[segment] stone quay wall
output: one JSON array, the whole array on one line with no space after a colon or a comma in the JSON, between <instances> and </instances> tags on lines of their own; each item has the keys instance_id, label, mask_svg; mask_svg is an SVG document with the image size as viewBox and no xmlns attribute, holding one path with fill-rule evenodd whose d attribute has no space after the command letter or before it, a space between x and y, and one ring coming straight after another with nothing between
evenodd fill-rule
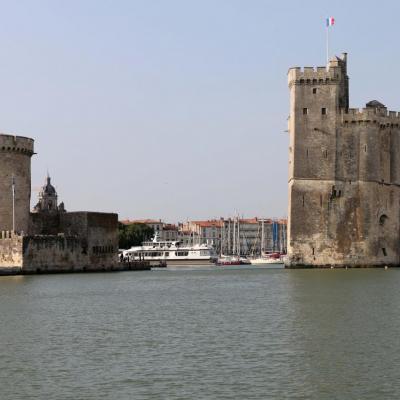
<instances>
[{"instance_id":1,"label":"stone quay wall","mask_svg":"<svg viewBox=\"0 0 400 400\"><path fill-rule=\"evenodd\" d=\"M7 231L0 232L0 274L25 274L44 273L123 270L132 269L125 265L118 263L118 218L117 214L82 212L60 214L60 226L56 229L65 231L57 234L44 234L22 235ZM39 227L43 226L36 215L35 222Z\"/></svg>"}]
</instances>

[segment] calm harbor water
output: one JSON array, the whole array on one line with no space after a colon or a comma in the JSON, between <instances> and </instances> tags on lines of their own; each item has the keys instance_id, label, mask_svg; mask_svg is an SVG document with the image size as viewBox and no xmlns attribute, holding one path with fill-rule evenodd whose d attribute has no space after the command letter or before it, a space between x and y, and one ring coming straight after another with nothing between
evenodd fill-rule
<instances>
[{"instance_id":1,"label":"calm harbor water","mask_svg":"<svg viewBox=\"0 0 400 400\"><path fill-rule=\"evenodd\" d=\"M237 270L165 271L11 277L0 277L0 399L6 399L251 399L400 399L400 270L288 270L242 269Z\"/></svg>"}]
</instances>

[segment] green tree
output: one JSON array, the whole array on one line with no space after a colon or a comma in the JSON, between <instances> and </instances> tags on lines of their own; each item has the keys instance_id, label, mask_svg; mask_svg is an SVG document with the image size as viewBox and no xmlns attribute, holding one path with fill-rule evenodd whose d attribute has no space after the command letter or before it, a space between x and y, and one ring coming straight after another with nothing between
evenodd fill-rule
<instances>
[{"instance_id":1,"label":"green tree","mask_svg":"<svg viewBox=\"0 0 400 400\"><path fill-rule=\"evenodd\" d=\"M127 225L119 223L119 249L127 249L133 246L141 246L142 242L150 239L154 234L154 229L145 224L141 223L134 223Z\"/></svg>"}]
</instances>

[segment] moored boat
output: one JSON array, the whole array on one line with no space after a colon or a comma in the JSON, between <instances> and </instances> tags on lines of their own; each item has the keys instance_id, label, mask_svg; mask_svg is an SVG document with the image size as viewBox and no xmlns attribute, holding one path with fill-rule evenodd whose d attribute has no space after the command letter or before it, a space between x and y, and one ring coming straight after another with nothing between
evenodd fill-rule
<instances>
[{"instance_id":1,"label":"moored boat","mask_svg":"<svg viewBox=\"0 0 400 400\"><path fill-rule=\"evenodd\" d=\"M230 256L223 255L219 257L217 261L217 265L222 266L241 265L248 265L251 263L250 262L246 257Z\"/></svg>"},{"instance_id":2,"label":"moored boat","mask_svg":"<svg viewBox=\"0 0 400 400\"><path fill-rule=\"evenodd\" d=\"M258 257L250 258L250 263L253 265L277 264L284 264L281 253L270 253L268 254L262 254L262 255Z\"/></svg>"},{"instance_id":3,"label":"moored boat","mask_svg":"<svg viewBox=\"0 0 400 400\"><path fill-rule=\"evenodd\" d=\"M134 246L127 250L122 251L124 259L132 260L144 260L164 262L169 266L195 266L214 265L217 260L217 256L213 247L213 246L206 244L183 245L180 241L160 241L157 234L150 242L145 242L140 246Z\"/></svg>"}]
</instances>

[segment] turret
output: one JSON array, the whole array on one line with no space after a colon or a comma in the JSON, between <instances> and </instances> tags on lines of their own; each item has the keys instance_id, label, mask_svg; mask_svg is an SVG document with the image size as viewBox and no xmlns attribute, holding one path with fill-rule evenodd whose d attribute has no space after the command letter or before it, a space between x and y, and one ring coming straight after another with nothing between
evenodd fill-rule
<instances>
[{"instance_id":1,"label":"turret","mask_svg":"<svg viewBox=\"0 0 400 400\"><path fill-rule=\"evenodd\" d=\"M34 153L34 140L29 138L4 134L0 134L0 231L10 231L23 232L27 233L29 224L30 194L31 196L31 157Z\"/></svg>"}]
</instances>

